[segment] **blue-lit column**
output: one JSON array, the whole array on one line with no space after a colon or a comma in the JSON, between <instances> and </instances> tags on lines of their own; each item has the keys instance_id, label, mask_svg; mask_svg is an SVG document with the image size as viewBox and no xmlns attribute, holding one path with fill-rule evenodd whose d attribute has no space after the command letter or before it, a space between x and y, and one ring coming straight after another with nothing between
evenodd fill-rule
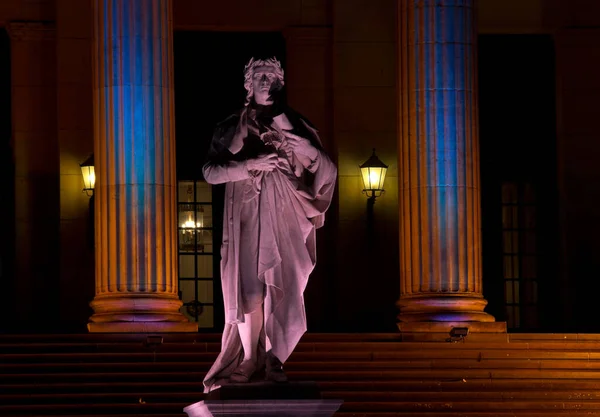
<instances>
[{"instance_id":1,"label":"blue-lit column","mask_svg":"<svg viewBox=\"0 0 600 417\"><path fill-rule=\"evenodd\" d=\"M93 31L94 107L94 150L96 175L95 204L96 295L91 303L94 313L87 328L92 332L146 332L197 331L196 324L189 323L179 311L182 303L178 298L176 228L176 193L172 37L172 6L170 0L93 0L94 16Z\"/></svg>"},{"instance_id":2,"label":"blue-lit column","mask_svg":"<svg viewBox=\"0 0 600 417\"><path fill-rule=\"evenodd\" d=\"M476 56L476 40L474 0L399 0L398 10L400 99L399 156L400 178L400 244L401 294L399 303L400 330L419 329L410 322L440 322L450 325L457 322L493 322L494 318L483 311L487 303L482 293L480 221L480 198Z\"/></svg>"}]
</instances>

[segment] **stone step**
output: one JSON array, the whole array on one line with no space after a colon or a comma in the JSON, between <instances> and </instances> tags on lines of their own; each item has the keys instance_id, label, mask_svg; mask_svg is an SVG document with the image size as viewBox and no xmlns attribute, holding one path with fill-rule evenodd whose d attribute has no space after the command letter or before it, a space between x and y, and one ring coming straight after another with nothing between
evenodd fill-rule
<instances>
[{"instance_id":1,"label":"stone step","mask_svg":"<svg viewBox=\"0 0 600 417\"><path fill-rule=\"evenodd\" d=\"M554 412L566 412L586 414L593 412L600 413L600 401L594 401L519 401L441 401L429 400L423 401L389 402L344 402L340 409L340 415L351 414L355 416L361 416L365 413L373 414L380 413L418 413L421 417L421 412L458 413L466 413L473 412L482 413L487 412L494 413L509 412L514 413L535 411L547 413ZM0 405L0 415L7 416L56 415L90 415L120 413L134 415L176 413L181 411L190 402L176 403L138 403L128 404L85 404L69 405L65 404L19 405Z\"/></svg>"},{"instance_id":2,"label":"stone step","mask_svg":"<svg viewBox=\"0 0 600 417\"><path fill-rule=\"evenodd\" d=\"M486 343L480 342L458 343L428 342L403 342L392 339L384 339L380 341L312 341L308 338L302 340L297 348L297 352L348 351L362 352L366 351L379 352L397 351L401 352L410 351L438 351L472 352L477 350L494 351L523 351L532 350L543 351L600 352L600 341L584 342L559 342L553 341L535 342L492 342ZM0 354L21 353L118 352L139 352L142 347L150 352L157 350L175 352L179 351L216 352L220 351L220 341L211 338L192 340L188 342L172 342L164 341L160 344L148 344L146 337L135 340L126 339L122 340L92 342L81 341L72 343L66 342L53 342L37 343L20 340L13 343L0 343Z\"/></svg>"},{"instance_id":3,"label":"stone step","mask_svg":"<svg viewBox=\"0 0 600 417\"><path fill-rule=\"evenodd\" d=\"M83 415L90 416L122 414L140 416L162 414L177 414L181 417L183 415L183 408L190 404L188 401L183 403L155 403L109 404L78 404L28 405L0 405L0 416L8 416L12 417L21 416L25 416L30 417L38 415L43 416L62 416Z\"/></svg>"},{"instance_id":4,"label":"stone step","mask_svg":"<svg viewBox=\"0 0 600 417\"><path fill-rule=\"evenodd\" d=\"M370 381L318 381L319 388L323 391L400 391L412 392L416 391L439 392L488 391L492 392L513 391L517 390L531 392L539 391L541 392L562 391L584 392L600 390L600 380L540 379L507 379L494 380L462 379L441 381L437 380L424 380L420 381L408 380Z\"/></svg>"},{"instance_id":5,"label":"stone step","mask_svg":"<svg viewBox=\"0 0 600 417\"><path fill-rule=\"evenodd\" d=\"M421 391L322 391L323 399L342 399L346 402L392 402L396 403L413 402L496 401L564 402L591 401L596 402L600 401L600 392L596 391L524 391L443 391L439 392ZM144 403L151 404L160 403L164 404L189 402L190 403L202 400L204 396L200 386L198 391L162 392L151 392L139 391L126 393L120 392L94 393L82 392L78 393L42 394L0 394L0 405L27 405L86 404L125 404Z\"/></svg>"},{"instance_id":6,"label":"stone step","mask_svg":"<svg viewBox=\"0 0 600 417\"><path fill-rule=\"evenodd\" d=\"M365 392L377 391L386 392L492 392L512 392L516 391L531 392L539 391L544 393L553 391L583 393L600 391L600 381L572 380L525 380L521 379L487 380L466 380L440 381L436 380L428 381L415 381L411 380L399 381L339 381L320 381L318 385L322 391L327 392L343 391L348 392L358 391ZM150 392L154 393L185 392L202 392L203 386L201 381L176 382L164 380L156 382L130 382L114 381L109 384L84 382L78 383L57 383L53 381L44 383L5 384L0 386L0 392L7 395L30 394L46 394L113 393Z\"/></svg>"},{"instance_id":7,"label":"stone step","mask_svg":"<svg viewBox=\"0 0 600 417\"><path fill-rule=\"evenodd\" d=\"M378 370L291 370L287 372L290 378L297 381L366 381L407 380L417 381L422 380L429 380L452 381L466 379L480 379L484 380L507 379L571 379L600 380L600 371L543 370L535 369L401 369L391 370L383 368ZM149 381L173 381L177 382L194 381L201 381L206 371L190 370L177 372L166 368L164 371L114 372L107 370L103 372L81 372L14 374L0 374L0 384L45 383L52 381L56 383L81 382L110 382L121 381L126 382Z\"/></svg>"},{"instance_id":8,"label":"stone step","mask_svg":"<svg viewBox=\"0 0 600 417\"><path fill-rule=\"evenodd\" d=\"M188 404L202 400L204 395L200 391L184 392L172 392L168 393L160 392L150 392L138 391L140 392L121 393L117 392L105 393L78 393L74 394L70 393L38 394L26 394L8 395L0 394L0 404L5 405L34 405L89 404L157 404L188 403Z\"/></svg>"},{"instance_id":9,"label":"stone step","mask_svg":"<svg viewBox=\"0 0 600 417\"><path fill-rule=\"evenodd\" d=\"M475 360L479 361L496 359L501 360L516 359L531 360L568 360L589 361L593 363L600 360L600 352L547 351L543 350L498 350L494 351L482 350L449 350L440 349L432 351L414 350L388 351L321 351L317 352L303 351L294 352L290 358L290 362L299 362L320 360L335 361L355 360L364 361L410 361L447 359L452 360ZM187 350L177 351L161 350L142 352L138 346L129 352L86 352L54 353L9 353L0 355L0 363L10 364L25 363L98 363L123 362L213 362L218 352L194 351L193 347Z\"/></svg>"},{"instance_id":10,"label":"stone step","mask_svg":"<svg viewBox=\"0 0 600 417\"><path fill-rule=\"evenodd\" d=\"M487 411L492 412L537 411L542 411L547 412L552 410L564 412L565 411L572 411L581 413L583 411L593 411L600 412L600 401L531 401L527 400L523 401L445 401L430 401L384 402L344 402L339 410L343 413L352 412L352 413L369 412L419 412L423 411L432 412L446 412L450 411L457 412L467 412L472 411L483 412Z\"/></svg>"},{"instance_id":11,"label":"stone step","mask_svg":"<svg viewBox=\"0 0 600 417\"><path fill-rule=\"evenodd\" d=\"M464 391L431 392L427 391L322 391L323 399L342 399L347 402L422 402L433 401L438 402L468 401L519 401L544 402L548 401L555 402L600 401L600 393L594 390L584 391L530 391Z\"/></svg>"},{"instance_id":12,"label":"stone step","mask_svg":"<svg viewBox=\"0 0 600 417\"><path fill-rule=\"evenodd\" d=\"M600 371L600 360L575 360L571 359L559 360L555 359L543 360L487 359L434 359L398 360L394 361L386 360L350 360L346 358L342 360L314 361L291 360L285 363L286 371L311 371L402 370L410 371L427 370L486 370L494 371L505 370L528 372L533 370L554 371L568 371L572 372L583 371ZM207 372L213 361L193 361L170 362L157 360L150 362L127 361L117 362L82 362L50 363L4 363L1 370L3 374L16 374L65 373L85 373L108 372L122 373L127 372L149 372L182 371Z\"/></svg>"},{"instance_id":13,"label":"stone step","mask_svg":"<svg viewBox=\"0 0 600 417\"><path fill-rule=\"evenodd\" d=\"M117 381L107 384L102 382L98 383L81 382L77 383L58 383L53 381L41 383L5 384L0 386L0 392L6 395L17 395L21 394L30 395L60 395L96 393L100 394L105 393L137 393L141 392L160 393L168 393L191 392L201 393L204 387L201 381L196 381L176 382L163 380L156 382L125 382Z\"/></svg>"},{"instance_id":14,"label":"stone step","mask_svg":"<svg viewBox=\"0 0 600 417\"><path fill-rule=\"evenodd\" d=\"M151 334L137 333L82 333L80 334L0 334L0 344L9 343L32 343L49 342L56 343L105 342L118 342L129 341L140 342L145 340L149 336L162 336L165 342L180 342L221 341L221 333L155 333ZM472 333L465 339L465 343L476 340L488 342L493 341L534 343L559 342L579 343L600 342L600 333L495 333ZM304 335L302 340L310 342L321 341L335 342L352 341L359 342L372 341L376 342L389 341L403 341L402 333L309 333Z\"/></svg>"}]
</instances>

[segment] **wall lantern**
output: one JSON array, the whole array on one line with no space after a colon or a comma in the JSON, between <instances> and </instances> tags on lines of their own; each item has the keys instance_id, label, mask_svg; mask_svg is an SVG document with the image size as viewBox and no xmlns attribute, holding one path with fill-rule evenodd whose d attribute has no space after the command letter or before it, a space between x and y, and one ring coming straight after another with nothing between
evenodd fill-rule
<instances>
[{"instance_id":1,"label":"wall lantern","mask_svg":"<svg viewBox=\"0 0 600 417\"><path fill-rule=\"evenodd\" d=\"M94 162L94 158L93 153L87 160L80 165L84 183L84 187L83 190L88 196L92 196L94 191L96 176L95 178Z\"/></svg>"},{"instance_id":2,"label":"wall lantern","mask_svg":"<svg viewBox=\"0 0 600 417\"><path fill-rule=\"evenodd\" d=\"M375 154L375 149L373 149L373 153L370 158L361 165L360 166L363 182L363 191L367 196L371 204L374 204L376 198L380 196L384 193L384 182L388 166L381 161Z\"/></svg>"}]
</instances>

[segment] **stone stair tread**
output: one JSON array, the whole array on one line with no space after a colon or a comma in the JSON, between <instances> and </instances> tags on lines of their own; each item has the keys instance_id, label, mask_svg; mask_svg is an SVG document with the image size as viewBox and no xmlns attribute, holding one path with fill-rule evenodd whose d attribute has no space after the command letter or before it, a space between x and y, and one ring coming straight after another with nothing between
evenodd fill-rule
<instances>
[{"instance_id":1,"label":"stone stair tread","mask_svg":"<svg viewBox=\"0 0 600 417\"><path fill-rule=\"evenodd\" d=\"M554 370L568 370L572 372L588 370L600 370L600 360L548 359L537 360L495 359L418 359L410 360L406 359L393 361L389 360L350 360L344 358L337 360L320 361L298 360L291 360L286 363L286 369L290 371L301 370L309 371L341 370L345 371L360 370L398 369L407 370L476 370L485 369L494 371L499 370L512 370L516 371L537 370L549 371ZM6 363L2 365L3 372L9 374L34 374L41 371L55 373L59 371L64 372L74 372L78 373L111 370L111 372L154 372L162 370L180 371L184 370L207 371L213 362L199 357L204 360L190 361L194 358L188 357L176 362L155 360L145 362L138 360L130 362L121 357L121 362L65 362L35 363Z\"/></svg>"},{"instance_id":2,"label":"stone stair tread","mask_svg":"<svg viewBox=\"0 0 600 417\"><path fill-rule=\"evenodd\" d=\"M203 389L202 381L194 381L178 382L161 380L154 382L111 382L110 386L105 383L90 383L86 382L70 383L58 383L51 381L44 383L38 383L8 384L0 385L0 391L6 395L15 395L24 394L29 395L46 394L50 395L63 394L72 394L94 392L99 394L104 393L117 392L122 393L153 392L157 393L174 392L195 392L202 393Z\"/></svg>"},{"instance_id":3,"label":"stone stair tread","mask_svg":"<svg viewBox=\"0 0 600 417\"><path fill-rule=\"evenodd\" d=\"M472 379L514 379L518 378L529 379L589 379L600 380L600 371L585 371L530 369L428 369L401 369L389 370L385 369L373 370L291 370L287 372L292 380L316 380L320 381L353 380L371 381L397 379L416 380L449 380ZM84 372L48 373L30 373L0 374L0 385L8 382L17 383L21 381L34 381L38 383L46 381L85 381L92 382L96 381L143 380L170 380L179 381L202 380L206 370L198 371L147 370L140 372L104 372L88 373Z\"/></svg>"},{"instance_id":4,"label":"stone stair tread","mask_svg":"<svg viewBox=\"0 0 600 417\"><path fill-rule=\"evenodd\" d=\"M99 393L79 393L73 394L69 393L39 394L12 394L8 395L0 394L0 404L7 405L32 405L69 403L84 404L97 403L120 404L134 404L143 402L147 404L162 403L166 404L175 402L180 403L188 402L188 404L202 400L204 396L201 391L181 392L173 392L169 393L159 392L142 392L137 392L123 393L119 392Z\"/></svg>"},{"instance_id":5,"label":"stone stair tread","mask_svg":"<svg viewBox=\"0 0 600 417\"><path fill-rule=\"evenodd\" d=\"M590 401L600 401L600 391L591 391L576 393L568 390L564 391L538 392L524 391L463 391L441 391L437 392L425 391L322 391L323 399L342 399L348 402L392 402L396 403L413 402L452 402L468 400L473 401L499 401L503 402L518 400L532 402L539 402L558 401L566 403L571 403L583 400ZM163 392L147 392L141 391L125 393L121 392L93 393L84 392L80 393L40 394L0 394L0 404L8 405L29 404L54 404L61 401L76 401L80 404L99 402L117 404L125 403L129 404L144 401L148 403L159 403L191 401L200 401L205 396L200 390L195 391Z\"/></svg>"},{"instance_id":6,"label":"stone stair tread","mask_svg":"<svg viewBox=\"0 0 600 417\"><path fill-rule=\"evenodd\" d=\"M569 390L545 392L527 391L464 391L442 391L438 392L424 391L323 391L322 395L324 399L342 399L349 402L362 401L373 401L394 402L417 401L454 402L458 400L481 401L512 401L516 400L536 402L543 401L558 401L571 403L583 400L600 401L600 392L593 390L577 393Z\"/></svg>"},{"instance_id":7,"label":"stone stair tread","mask_svg":"<svg viewBox=\"0 0 600 417\"><path fill-rule=\"evenodd\" d=\"M419 411L416 413L410 409L409 411L396 411L392 412L378 411L374 412L362 411L361 412L351 411L346 412L342 411L337 412L334 416L371 417L412 417L416 416L421 417L518 417L545 417L549 415L553 417L570 417L579 415L592 416L600 416L600 411L592 410L571 410L567 411L561 410L553 410L535 411L529 410L497 411L488 411L484 412L478 411L465 411L459 412L441 411L437 412L423 411Z\"/></svg>"},{"instance_id":8,"label":"stone stair tread","mask_svg":"<svg viewBox=\"0 0 600 417\"><path fill-rule=\"evenodd\" d=\"M419 381L409 380L371 381L367 383L363 381L319 381L318 384L321 390L326 391L407 391L452 392L457 392L478 390L485 391L508 391L519 390L527 392L533 392L537 391L550 392L555 390L562 391L570 390L578 393L583 392L600 390L600 380L542 379L535 379L525 380L521 378L511 379L507 378L502 380L491 380L459 379L442 381L436 380L423 380Z\"/></svg>"},{"instance_id":9,"label":"stone stair tread","mask_svg":"<svg viewBox=\"0 0 600 417\"><path fill-rule=\"evenodd\" d=\"M561 401L483 401L430 401L383 402L379 401L375 402L364 401L358 402L344 402L340 409L344 412L351 411L355 412L366 411L370 412L379 411L410 411L417 412L421 410L434 411L454 411L458 412L471 410L476 411L497 411L532 410L575 410L579 411L588 410L600 411L600 401L571 402Z\"/></svg>"}]
</instances>

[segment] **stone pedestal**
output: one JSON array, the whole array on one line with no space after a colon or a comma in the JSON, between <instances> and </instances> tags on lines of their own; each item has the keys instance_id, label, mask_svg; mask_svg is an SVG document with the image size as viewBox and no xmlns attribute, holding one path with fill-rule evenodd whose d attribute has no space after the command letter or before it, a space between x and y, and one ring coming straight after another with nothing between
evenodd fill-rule
<instances>
[{"instance_id":1,"label":"stone pedestal","mask_svg":"<svg viewBox=\"0 0 600 417\"><path fill-rule=\"evenodd\" d=\"M197 325L190 322L178 311L182 304L178 297L177 252L177 230L173 81L172 8L171 0L92 0L93 10L94 155L96 164L95 211L96 295L91 304L94 311L88 327L91 332L166 332L197 331Z\"/></svg>"},{"instance_id":2,"label":"stone pedestal","mask_svg":"<svg viewBox=\"0 0 600 417\"><path fill-rule=\"evenodd\" d=\"M399 0L398 8L400 96L399 186L401 232L400 239L401 295L398 302L400 322L493 322L495 318L483 311L487 303L482 294L481 260L478 125L476 69L476 40L474 0Z\"/></svg>"},{"instance_id":3,"label":"stone pedestal","mask_svg":"<svg viewBox=\"0 0 600 417\"><path fill-rule=\"evenodd\" d=\"M184 412L190 417L232 417L245 416L268 417L330 417L338 410L343 400L327 400L321 399L320 391L315 383L290 383L278 384L262 382L257 383L227 385L208 394L204 400L184 408Z\"/></svg>"}]
</instances>

